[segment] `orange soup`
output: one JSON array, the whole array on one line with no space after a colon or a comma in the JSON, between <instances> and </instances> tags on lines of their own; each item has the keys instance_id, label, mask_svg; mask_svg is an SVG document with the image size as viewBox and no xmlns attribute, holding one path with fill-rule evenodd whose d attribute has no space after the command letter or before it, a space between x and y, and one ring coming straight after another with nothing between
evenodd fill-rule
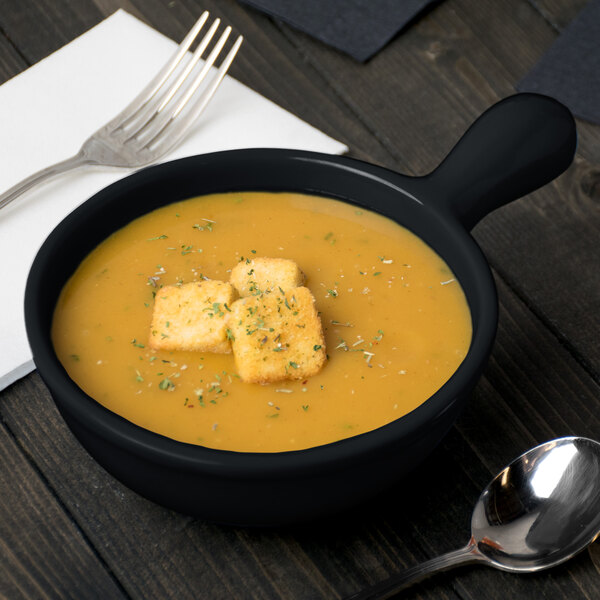
<instances>
[{"instance_id":1,"label":"orange soup","mask_svg":"<svg viewBox=\"0 0 600 600\"><path fill-rule=\"evenodd\" d=\"M179 441L232 451L275 452L308 448L370 431L405 415L424 402L447 381L467 355L471 339L471 317L463 291L444 261L418 237L385 217L336 200L298 194L253 192L209 195L171 204L139 218L106 239L85 259L63 289L54 316L52 335L56 351L69 376L88 394L110 410L147 429ZM315 298L324 333L327 360L319 373L306 379L261 385L240 381L232 354L154 350L148 345L155 297L163 286L209 279L228 281L231 270L238 262L255 257L280 257L294 260L307 277L305 283Z\"/></svg>"}]
</instances>

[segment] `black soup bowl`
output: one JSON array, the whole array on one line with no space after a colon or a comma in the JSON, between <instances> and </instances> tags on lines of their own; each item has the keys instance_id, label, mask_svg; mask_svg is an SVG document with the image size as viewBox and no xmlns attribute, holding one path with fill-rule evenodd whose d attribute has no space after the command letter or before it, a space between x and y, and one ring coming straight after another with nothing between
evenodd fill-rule
<instances>
[{"instance_id":1,"label":"black soup bowl","mask_svg":"<svg viewBox=\"0 0 600 600\"><path fill-rule=\"evenodd\" d=\"M551 181L571 164L576 145L576 131L572 114L556 100L533 94L518 94L501 101L483 114L471 127L439 167L425 177L409 177L350 158L294 150L249 149L194 156L142 170L102 190L64 219L43 244L32 266L27 285L25 303L27 333L37 369L47 385L62 416L82 445L105 469L139 494L178 511L227 524L269 526L300 522L335 513L380 492L419 465L443 438L464 406L488 359L497 327L497 297L492 274L481 251L468 232L486 213ZM84 257L109 235L136 218L163 205L200 195L234 191L292 191L335 198L385 215L418 235L446 261L463 287L471 311L473 334L470 350L461 365L444 386L414 411L378 429L333 443L302 450L273 453L250 453L216 450L179 442L143 429L108 410L87 395L71 380L56 356L50 336L53 313L62 288Z\"/></svg>"}]
</instances>

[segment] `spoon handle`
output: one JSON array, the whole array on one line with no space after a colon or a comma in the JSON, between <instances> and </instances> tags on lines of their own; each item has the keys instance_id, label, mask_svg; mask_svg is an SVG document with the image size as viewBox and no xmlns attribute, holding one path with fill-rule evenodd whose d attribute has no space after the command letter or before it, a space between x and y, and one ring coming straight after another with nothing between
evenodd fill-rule
<instances>
[{"instance_id":1,"label":"spoon handle","mask_svg":"<svg viewBox=\"0 0 600 600\"><path fill-rule=\"evenodd\" d=\"M419 564L361 591L346 598L346 600L383 600L390 597L400 591L434 573L460 565L487 560L480 554L475 544L471 543L461 549L450 552Z\"/></svg>"}]
</instances>

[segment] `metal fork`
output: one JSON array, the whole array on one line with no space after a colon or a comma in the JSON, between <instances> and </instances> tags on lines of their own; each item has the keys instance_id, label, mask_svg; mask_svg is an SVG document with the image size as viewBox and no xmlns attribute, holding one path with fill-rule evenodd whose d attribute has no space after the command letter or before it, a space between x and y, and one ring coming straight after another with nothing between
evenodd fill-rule
<instances>
[{"instance_id":1,"label":"metal fork","mask_svg":"<svg viewBox=\"0 0 600 600\"><path fill-rule=\"evenodd\" d=\"M219 27L220 19L214 21L187 62L182 60L210 16L206 10L201 16L183 40L172 57L132 102L121 112L87 139L77 154L35 173L0 195L0 209L37 184L62 173L86 165L97 165L121 167L140 167L150 164L165 154L179 142L210 101L232 62L243 40L242 36L238 37L212 78L200 93L198 90L221 52L231 32L231 26L225 29L202 66L193 74L194 69Z\"/></svg>"}]
</instances>

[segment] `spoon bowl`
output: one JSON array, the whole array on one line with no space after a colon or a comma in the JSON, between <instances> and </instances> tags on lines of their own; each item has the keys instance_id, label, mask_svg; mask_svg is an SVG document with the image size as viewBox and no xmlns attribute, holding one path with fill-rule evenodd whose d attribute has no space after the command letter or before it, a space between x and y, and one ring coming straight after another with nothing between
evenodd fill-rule
<instances>
[{"instance_id":1,"label":"spoon bowl","mask_svg":"<svg viewBox=\"0 0 600 600\"><path fill-rule=\"evenodd\" d=\"M531 449L517 458L507 466L488 484L475 505L471 523L471 539L465 547L422 563L352 596L346 600L383 600L433 573L460 565L478 562L506 571L519 573L540 571L557 565L571 558L595 540L600 534L600 442L580 437L564 437L547 442Z\"/></svg>"},{"instance_id":2,"label":"spoon bowl","mask_svg":"<svg viewBox=\"0 0 600 600\"><path fill-rule=\"evenodd\" d=\"M585 438L566 437L537 446L516 459L492 480L477 502L472 517L472 539L480 553L496 567L512 572L530 572L552 567L568 559L586 547L600 532L600 443Z\"/></svg>"}]
</instances>

